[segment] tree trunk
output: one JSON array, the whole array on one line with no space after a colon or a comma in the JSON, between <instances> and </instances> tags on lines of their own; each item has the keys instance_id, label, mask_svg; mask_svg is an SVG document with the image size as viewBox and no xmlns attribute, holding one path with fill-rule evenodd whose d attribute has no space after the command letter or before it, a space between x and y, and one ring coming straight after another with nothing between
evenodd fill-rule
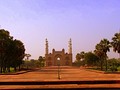
<instances>
[{"instance_id":1,"label":"tree trunk","mask_svg":"<svg viewBox=\"0 0 120 90\"><path fill-rule=\"evenodd\" d=\"M3 67L3 71L5 74L6 70L6 67Z\"/></svg>"},{"instance_id":2,"label":"tree trunk","mask_svg":"<svg viewBox=\"0 0 120 90\"><path fill-rule=\"evenodd\" d=\"M27 68L28 70L28 66L27 64Z\"/></svg>"},{"instance_id":3,"label":"tree trunk","mask_svg":"<svg viewBox=\"0 0 120 90\"><path fill-rule=\"evenodd\" d=\"M19 72L20 70L20 64L19 66Z\"/></svg>"},{"instance_id":4,"label":"tree trunk","mask_svg":"<svg viewBox=\"0 0 120 90\"><path fill-rule=\"evenodd\" d=\"M2 73L2 67L0 67L0 73Z\"/></svg>"},{"instance_id":5,"label":"tree trunk","mask_svg":"<svg viewBox=\"0 0 120 90\"><path fill-rule=\"evenodd\" d=\"M16 67L14 67L14 71L16 72Z\"/></svg>"},{"instance_id":6,"label":"tree trunk","mask_svg":"<svg viewBox=\"0 0 120 90\"><path fill-rule=\"evenodd\" d=\"M3 67L1 67L1 73L3 73Z\"/></svg>"},{"instance_id":7,"label":"tree trunk","mask_svg":"<svg viewBox=\"0 0 120 90\"><path fill-rule=\"evenodd\" d=\"M107 70L107 58L106 60L106 72Z\"/></svg>"},{"instance_id":8,"label":"tree trunk","mask_svg":"<svg viewBox=\"0 0 120 90\"><path fill-rule=\"evenodd\" d=\"M101 70L103 70L103 61L101 59Z\"/></svg>"},{"instance_id":9,"label":"tree trunk","mask_svg":"<svg viewBox=\"0 0 120 90\"><path fill-rule=\"evenodd\" d=\"M41 69L41 60L40 62L40 71Z\"/></svg>"},{"instance_id":10,"label":"tree trunk","mask_svg":"<svg viewBox=\"0 0 120 90\"><path fill-rule=\"evenodd\" d=\"M10 67L9 68L8 66L7 71L10 72Z\"/></svg>"}]
</instances>

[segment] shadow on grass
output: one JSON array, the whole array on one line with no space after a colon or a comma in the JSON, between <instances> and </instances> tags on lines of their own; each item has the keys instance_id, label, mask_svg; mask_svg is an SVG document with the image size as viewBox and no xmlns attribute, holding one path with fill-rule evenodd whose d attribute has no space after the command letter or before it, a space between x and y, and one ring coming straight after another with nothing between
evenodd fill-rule
<instances>
[{"instance_id":1,"label":"shadow on grass","mask_svg":"<svg viewBox=\"0 0 120 90\"><path fill-rule=\"evenodd\" d=\"M12 72L0 73L0 75L14 75L23 74L29 72L36 71L38 69L21 69L19 72L18 70L15 72L16 71Z\"/></svg>"}]
</instances>

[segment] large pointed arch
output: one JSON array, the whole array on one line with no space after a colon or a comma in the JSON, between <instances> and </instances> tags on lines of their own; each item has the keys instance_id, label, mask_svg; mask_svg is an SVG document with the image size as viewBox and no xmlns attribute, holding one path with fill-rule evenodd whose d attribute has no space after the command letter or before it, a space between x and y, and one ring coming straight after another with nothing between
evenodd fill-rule
<instances>
[{"instance_id":1,"label":"large pointed arch","mask_svg":"<svg viewBox=\"0 0 120 90\"><path fill-rule=\"evenodd\" d=\"M55 54L54 61L54 65L58 66L56 65L58 65L58 60L56 59L60 58L59 63L61 66L61 60L63 59L62 55L58 54L56 56Z\"/></svg>"}]
</instances>

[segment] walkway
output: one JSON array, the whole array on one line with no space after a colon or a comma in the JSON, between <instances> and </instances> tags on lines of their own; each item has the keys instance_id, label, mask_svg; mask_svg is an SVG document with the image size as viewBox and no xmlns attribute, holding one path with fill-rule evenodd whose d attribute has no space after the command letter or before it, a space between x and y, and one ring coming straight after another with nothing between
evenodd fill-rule
<instances>
[{"instance_id":1,"label":"walkway","mask_svg":"<svg viewBox=\"0 0 120 90\"><path fill-rule=\"evenodd\" d=\"M6 85L0 85L0 89L28 89L32 88L34 89L47 88L51 89L49 88L70 88L68 89L73 88L120 88L120 74L105 74L102 72L100 72L88 70L72 67L61 67L60 74L61 78L59 81L58 76L58 71L57 67L47 67L45 68L44 68L40 70L29 72L23 74L15 75L0 75L0 82L53 82L51 81L55 82L72 81L76 82L83 81L92 81L90 82L91 84L72 84L74 83L68 84L63 84L57 85L59 84L55 85L54 84L52 85L38 85L40 84L36 85L7 85L7 88ZM113 80L118 82L117 83L111 84L100 84L102 83L97 84L93 84L91 82L96 83L97 82L92 82L95 81L102 81L100 80L105 81L109 81Z\"/></svg>"}]
</instances>

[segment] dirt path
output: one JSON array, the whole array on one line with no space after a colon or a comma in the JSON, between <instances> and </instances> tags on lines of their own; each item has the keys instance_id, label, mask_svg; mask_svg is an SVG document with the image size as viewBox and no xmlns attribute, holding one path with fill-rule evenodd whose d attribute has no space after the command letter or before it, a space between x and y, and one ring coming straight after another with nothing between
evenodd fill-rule
<instances>
[{"instance_id":1,"label":"dirt path","mask_svg":"<svg viewBox=\"0 0 120 90\"><path fill-rule=\"evenodd\" d=\"M105 74L101 72L99 72L88 70L77 68L62 68L61 70L60 68L60 73L61 79L59 80L120 80L120 74ZM44 81L58 80L58 69L56 68L44 68L41 70L34 71L32 72L28 72L23 74L15 75L0 75L0 81L9 81L14 80L12 81L16 80L14 81L19 80L17 81L21 80L19 81L23 80L27 81L31 80L29 81L33 80L42 81L46 80Z\"/></svg>"},{"instance_id":2,"label":"dirt path","mask_svg":"<svg viewBox=\"0 0 120 90\"><path fill-rule=\"evenodd\" d=\"M83 69L72 67L61 67L60 71L60 75L61 79L59 80L58 77L58 68L56 67L48 67L50 68L46 67L48 68L44 68L40 70L29 72L23 74L15 75L0 75L0 82L4 82L8 81L9 82L16 81L79 81L94 80L120 80L120 74L105 74L102 72L93 71L89 70ZM120 88L120 84L94 84L96 85L92 84L86 85L88 84L81 85L77 85L77 86L74 84L75 85L70 84L72 85L62 85L62 86L58 85L48 85L48 86L43 85L39 86L41 85L36 85L36 87L53 87L51 86L59 87L59 88L63 86L68 86L72 87L91 87L96 88L97 86L100 87L115 87ZM27 87L25 88L29 87L29 88L33 86L19 86L21 87L15 86L10 86L10 84L8 88L11 87L15 87L13 88L18 87L18 88L23 87ZM0 85L1 90L2 88L7 88L3 85ZM35 85L34 86L35 88Z\"/></svg>"}]
</instances>

